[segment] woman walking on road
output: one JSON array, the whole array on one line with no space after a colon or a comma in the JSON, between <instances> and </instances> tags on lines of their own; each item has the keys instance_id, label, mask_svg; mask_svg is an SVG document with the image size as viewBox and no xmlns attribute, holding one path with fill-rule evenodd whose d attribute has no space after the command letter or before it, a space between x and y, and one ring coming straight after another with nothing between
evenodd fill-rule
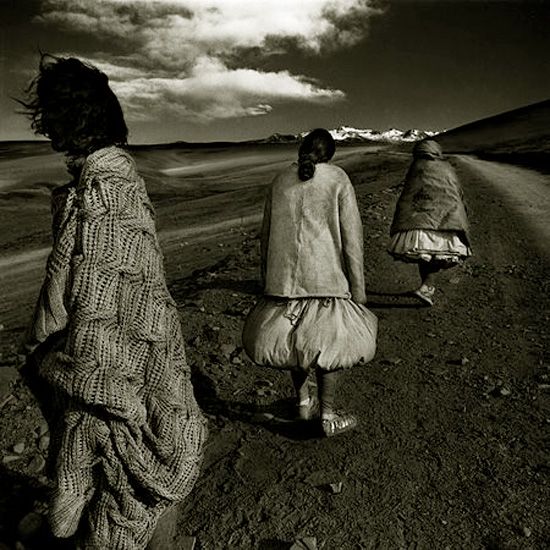
<instances>
[{"instance_id":1,"label":"woman walking on road","mask_svg":"<svg viewBox=\"0 0 550 550\"><path fill-rule=\"evenodd\" d=\"M261 265L264 295L248 316L243 332L243 344L248 354L257 364L290 370L297 395L298 417L304 421L318 416L320 403L321 427L327 437L355 428L357 421L354 415L337 410L334 405L337 384L344 369L372 360L376 348L377 318L365 306L366 301L363 259L363 231L353 186L343 169L329 163L335 151L334 141L329 132L323 129L316 129L305 137L300 147L298 161L277 175L270 187L265 205L261 239ZM317 377L318 395L310 395L309 377L313 372Z\"/></svg>"},{"instance_id":2,"label":"woman walking on road","mask_svg":"<svg viewBox=\"0 0 550 550\"><path fill-rule=\"evenodd\" d=\"M417 263L422 285L412 293L425 304L430 306L434 305L435 284L436 274L441 270L458 265L471 255L468 232L468 223L461 187L453 167L445 160L440 145L434 140L425 140L417 143L413 150L414 159L405 178L404 187L397 204L390 232L392 238L388 252L398 260Z\"/></svg>"},{"instance_id":3,"label":"woman walking on road","mask_svg":"<svg viewBox=\"0 0 550 550\"><path fill-rule=\"evenodd\" d=\"M175 504L189 494L198 476L207 426L194 398L177 309L167 289L161 252L156 232L153 209L133 160L125 149L127 130L118 100L109 87L106 74L76 59L43 56L26 105L35 132L50 138L53 149L64 153L74 181L53 191L53 245L25 349L29 355L24 373L39 401L52 433L49 459L53 490L49 511L50 526L55 537L73 537L78 548L100 550L135 550L149 548L171 549L175 529Z\"/></svg>"}]
</instances>

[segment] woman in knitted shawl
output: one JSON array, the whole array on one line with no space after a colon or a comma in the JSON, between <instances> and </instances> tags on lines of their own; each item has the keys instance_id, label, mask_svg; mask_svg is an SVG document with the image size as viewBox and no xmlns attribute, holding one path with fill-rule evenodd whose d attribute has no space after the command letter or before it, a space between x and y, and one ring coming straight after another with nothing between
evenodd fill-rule
<instances>
[{"instance_id":1,"label":"woman in knitted shawl","mask_svg":"<svg viewBox=\"0 0 550 550\"><path fill-rule=\"evenodd\" d=\"M143 550L153 538L150 548L171 548L174 531L174 505L190 492L198 476L206 430L205 422L194 398L177 309L167 289L160 246L156 234L153 210L143 182L130 155L123 148L128 133L118 100L109 87L106 74L73 58L42 57L38 75L29 90L30 99L25 104L35 132L50 137L53 149L66 153L73 182L53 191L53 245L26 346L29 356L25 373L39 400L51 431L50 466L53 488L49 512L51 529L56 537L73 537L78 548L103 550ZM153 534L161 515L162 533Z\"/></svg>"},{"instance_id":2,"label":"woman in knitted shawl","mask_svg":"<svg viewBox=\"0 0 550 550\"><path fill-rule=\"evenodd\" d=\"M334 141L329 132L318 128L306 136L300 147L298 163L294 163L277 175L270 187L265 205L261 244L261 268L265 294L248 316L243 332L243 344L248 354L257 364L290 370L297 395L298 417L303 420L317 418L320 400L321 429L327 437L355 428L357 422L354 416L334 407L337 383L343 370L372 359L376 350L377 317L365 307L366 299L363 258L363 229L353 186L344 170L329 163L335 151ZM317 376L318 394L310 395L309 376L312 372Z\"/></svg>"},{"instance_id":3,"label":"woman in knitted shawl","mask_svg":"<svg viewBox=\"0 0 550 550\"><path fill-rule=\"evenodd\" d=\"M463 262L471 254L467 215L463 200L463 193L454 169L444 158L441 148L435 140L425 140L417 143L413 150L414 159L406 176L403 189L397 204L390 232L392 239L388 250L396 259L407 262L414 262L418 264L421 281L421 286L412 293L425 304L430 306L434 304L435 276L440 270L450 268Z\"/></svg>"}]
</instances>

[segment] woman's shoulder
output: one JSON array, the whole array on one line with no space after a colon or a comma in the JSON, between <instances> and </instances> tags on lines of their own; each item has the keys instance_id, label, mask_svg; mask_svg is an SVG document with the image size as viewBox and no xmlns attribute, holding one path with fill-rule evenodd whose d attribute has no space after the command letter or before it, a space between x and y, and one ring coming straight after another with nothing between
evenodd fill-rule
<instances>
[{"instance_id":1,"label":"woman's shoulder","mask_svg":"<svg viewBox=\"0 0 550 550\"><path fill-rule=\"evenodd\" d=\"M130 177L136 173L136 166L132 156L124 149L115 145L98 149L86 157L85 170L89 175L105 173L114 174L125 177Z\"/></svg>"},{"instance_id":2,"label":"woman's shoulder","mask_svg":"<svg viewBox=\"0 0 550 550\"><path fill-rule=\"evenodd\" d=\"M316 174L321 178L326 179L332 183L337 186L346 187L351 184L349 177L344 169L334 164L328 163L320 163L316 165Z\"/></svg>"},{"instance_id":3,"label":"woman's shoulder","mask_svg":"<svg viewBox=\"0 0 550 550\"><path fill-rule=\"evenodd\" d=\"M275 175L272 181L273 185L281 184L286 182L293 181L297 178L298 166L297 162L292 162L285 166L278 172Z\"/></svg>"}]
</instances>

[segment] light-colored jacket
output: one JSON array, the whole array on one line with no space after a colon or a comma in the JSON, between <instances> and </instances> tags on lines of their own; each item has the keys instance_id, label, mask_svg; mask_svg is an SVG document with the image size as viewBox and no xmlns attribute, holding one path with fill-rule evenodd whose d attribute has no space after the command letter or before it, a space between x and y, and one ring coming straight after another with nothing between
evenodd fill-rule
<instances>
[{"instance_id":1,"label":"light-colored jacket","mask_svg":"<svg viewBox=\"0 0 550 550\"><path fill-rule=\"evenodd\" d=\"M300 180L297 174L297 164L293 163L275 178L269 190L265 206L262 233L262 272L265 295L292 298L317 297L335 297L350 298L359 303L366 303L363 260L363 229L353 186L344 170L334 165L323 163L316 164L314 176L305 182Z\"/></svg>"}]
</instances>

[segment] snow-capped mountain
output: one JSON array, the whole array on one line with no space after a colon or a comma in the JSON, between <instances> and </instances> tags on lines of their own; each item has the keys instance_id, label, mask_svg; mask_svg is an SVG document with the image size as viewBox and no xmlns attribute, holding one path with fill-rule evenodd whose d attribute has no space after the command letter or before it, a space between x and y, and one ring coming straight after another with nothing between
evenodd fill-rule
<instances>
[{"instance_id":1,"label":"snow-capped mountain","mask_svg":"<svg viewBox=\"0 0 550 550\"><path fill-rule=\"evenodd\" d=\"M393 142L408 142L417 141L436 134L437 132L414 129L410 129L405 131L394 128L382 132L372 129L360 129L344 126L342 126L336 129L330 130L332 137L337 141L370 141Z\"/></svg>"},{"instance_id":2,"label":"snow-capped mountain","mask_svg":"<svg viewBox=\"0 0 550 550\"><path fill-rule=\"evenodd\" d=\"M410 129L405 131L394 128L382 132L374 129L361 129L345 126L333 129L329 131L336 142L345 143L372 142L399 143L400 142L412 142L436 135L438 132L426 130ZM297 135L276 133L267 138L258 141L266 143L289 143L298 141L310 132L304 131Z\"/></svg>"}]
</instances>

